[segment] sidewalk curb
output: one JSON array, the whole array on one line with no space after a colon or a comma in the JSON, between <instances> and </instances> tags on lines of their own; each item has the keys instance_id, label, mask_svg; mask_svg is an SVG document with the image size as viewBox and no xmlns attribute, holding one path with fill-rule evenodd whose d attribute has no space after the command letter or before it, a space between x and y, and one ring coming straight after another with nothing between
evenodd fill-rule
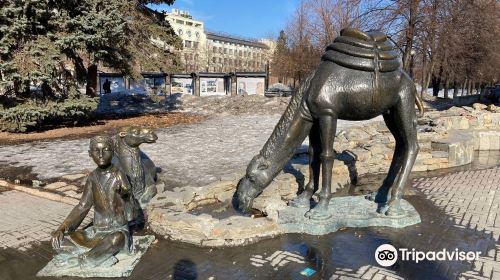
<instances>
[{"instance_id":1,"label":"sidewalk curb","mask_svg":"<svg viewBox=\"0 0 500 280\"><path fill-rule=\"evenodd\" d=\"M41 191L37 189L27 187L8 183L7 181L1 180L0 181L0 186L3 187L22 192L26 193L30 195L50 200L63 203L74 206L74 205L78 204L79 200L68 196L63 196L58 194L45 191Z\"/></svg>"}]
</instances>

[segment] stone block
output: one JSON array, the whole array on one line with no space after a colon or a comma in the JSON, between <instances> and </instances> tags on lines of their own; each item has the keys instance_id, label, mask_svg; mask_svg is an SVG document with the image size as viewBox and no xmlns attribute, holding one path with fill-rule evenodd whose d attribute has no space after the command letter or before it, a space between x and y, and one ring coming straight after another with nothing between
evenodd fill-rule
<instances>
[{"instance_id":1,"label":"stone block","mask_svg":"<svg viewBox=\"0 0 500 280\"><path fill-rule=\"evenodd\" d=\"M448 158L438 157L434 158L429 158L422 161L422 163L428 165L432 165L442 163L448 163Z\"/></svg>"},{"instance_id":2,"label":"stone block","mask_svg":"<svg viewBox=\"0 0 500 280\"><path fill-rule=\"evenodd\" d=\"M434 156L430 153L422 152L419 152L417 155L416 160L419 161L419 160L422 161L426 159L432 158Z\"/></svg>"},{"instance_id":3,"label":"stone block","mask_svg":"<svg viewBox=\"0 0 500 280\"><path fill-rule=\"evenodd\" d=\"M483 110L487 108L487 105L479 103L475 103L471 106L476 110Z\"/></svg>"},{"instance_id":4,"label":"stone block","mask_svg":"<svg viewBox=\"0 0 500 280\"><path fill-rule=\"evenodd\" d=\"M84 178L84 177L88 175L84 174L80 173L81 174L73 174L62 176L63 179L67 179L68 180L73 181Z\"/></svg>"},{"instance_id":5,"label":"stone block","mask_svg":"<svg viewBox=\"0 0 500 280\"><path fill-rule=\"evenodd\" d=\"M437 139L431 142L432 147L434 151L439 151L448 152L449 156L449 167L459 166L471 163L473 158L474 152L474 137L472 133L468 131L455 130L450 132L449 137L444 139Z\"/></svg>"},{"instance_id":6,"label":"stone block","mask_svg":"<svg viewBox=\"0 0 500 280\"><path fill-rule=\"evenodd\" d=\"M389 148L384 144L375 144L368 148L373 156L378 155L382 155L389 151Z\"/></svg>"},{"instance_id":7,"label":"stone block","mask_svg":"<svg viewBox=\"0 0 500 280\"><path fill-rule=\"evenodd\" d=\"M447 152L439 151L435 151L431 152L431 157L436 158L448 158L449 156Z\"/></svg>"},{"instance_id":8,"label":"stone block","mask_svg":"<svg viewBox=\"0 0 500 280\"><path fill-rule=\"evenodd\" d=\"M423 172L428 170L428 166L427 165L419 164L415 164L412 169L413 172Z\"/></svg>"},{"instance_id":9,"label":"stone block","mask_svg":"<svg viewBox=\"0 0 500 280\"><path fill-rule=\"evenodd\" d=\"M436 163L435 163L427 165L427 169L429 170L433 170L449 168L449 166L448 162L438 162Z\"/></svg>"},{"instance_id":10,"label":"stone block","mask_svg":"<svg viewBox=\"0 0 500 280\"><path fill-rule=\"evenodd\" d=\"M57 191L63 192L74 191L72 192L76 192L80 189L76 186L72 185L65 185L67 186L63 186L57 189Z\"/></svg>"},{"instance_id":11,"label":"stone block","mask_svg":"<svg viewBox=\"0 0 500 280\"><path fill-rule=\"evenodd\" d=\"M378 204L368 200L363 196L351 196L347 197L335 197L331 199L329 206L328 213L332 216L325 220L316 220L308 218L304 215L310 210L306 208L286 207L286 209L279 211L278 225L281 230L286 233L303 233L315 235L322 235L337 231L341 228L352 227L350 228L377 226L382 226L400 228L417 224L421 222L419 214L411 204L404 200L401 200L401 206L403 210L401 215L392 217L377 212Z\"/></svg>"},{"instance_id":12,"label":"stone block","mask_svg":"<svg viewBox=\"0 0 500 280\"><path fill-rule=\"evenodd\" d=\"M370 137L370 134L369 134L362 129L358 128L354 127L356 128L352 128L346 131L345 136L348 141L358 141L371 138Z\"/></svg>"},{"instance_id":13,"label":"stone block","mask_svg":"<svg viewBox=\"0 0 500 280\"><path fill-rule=\"evenodd\" d=\"M80 199L81 195L82 194L79 194L76 192L72 190L68 190L70 191L66 191L65 194L65 195L76 199Z\"/></svg>"},{"instance_id":14,"label":"stone block","mask_svg":"<svg viewBox=\"0 0 500 280\"><path fill-rule=\"evenodd\" d=\"M490 140L490 150L500 150L500 133L496 133L498 134L493 134L489 136Z\"/></svg>"},{"instance_id":15,"label":"stone block","mask_svg":"<svg viewBox=\"0 0 500 280\"><path fill-rule=\"evenodd\" d=\"M67 185L67 183L63 182L53 182L55 183L48 184L43 188L47 189L52 190L57 190Z\"/></svg>"},{"instance_id":16,"label":"stone block","mask_svg":"<svg viewBox=\"0 0 500 280\"><path fill-rule=\"evenodd\" d=\"M479 140L479 150L490 150L490 138L488 137L480 137Z\"/></svg>"},{"instance_id":17,"label":"stone block","mask_svg":"<svg viewBox=\"0 0 500 280\"><path fill-rule=\"evenodd\" d=\"M352 153L356 156L356 160L359 161L368 161L372 156L371 151L361 148L356 148L352 150Z\"/></svg>"},{"instance_id":18,"label":"stone block","mask_svg":"<svg viewBox=\"0 0 500 280\"><path fill-rule=\"evenodd\" d=\"M154 235L148 235L144 236L133 236L133 254L119 253L114 258L115 263L107 261L100 266L91 268L80 268L80 266L69 268L60 267L56 265L58 256L54 257L44 268L37 273L37 277L58 277L67 276L87 278L99 277L100 278L107 278L126 277L130 276L133 270L143 255L147 250L155 239Z\"/></svg>"}]
</instances>

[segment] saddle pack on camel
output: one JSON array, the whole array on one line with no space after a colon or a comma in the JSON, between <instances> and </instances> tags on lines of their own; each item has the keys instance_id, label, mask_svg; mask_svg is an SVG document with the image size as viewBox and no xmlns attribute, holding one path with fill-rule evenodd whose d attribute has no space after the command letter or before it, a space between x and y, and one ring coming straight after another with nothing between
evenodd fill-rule
<instances>
[{"instance_id":1,"label":"saddle pack on camel","mask_svg":"<svg viewBox=\"0 0 500 280\"><path fill-rule=\"evenodd\" d=\"M401 64L394 46L388 39L386 35L379 31L364 32L356 29L346 28L340 31L340 36L335 38L334 42L327 47L325 52L322 57L322 60L328 60L351 69L374 72L389 72L394 71L399 68Z\"/></svg>"}]
</instances>

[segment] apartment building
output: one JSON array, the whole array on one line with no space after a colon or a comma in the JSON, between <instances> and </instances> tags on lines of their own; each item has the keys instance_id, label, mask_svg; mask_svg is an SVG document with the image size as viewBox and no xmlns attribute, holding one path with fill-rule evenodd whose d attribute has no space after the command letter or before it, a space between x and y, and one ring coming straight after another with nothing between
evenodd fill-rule
<instances>
[{"instance_id":1,"label":"apartment building","mask_svg":"<svg viewBox=\"0 0 500 280\"><path fill-rule=\"evenodd\" d=\"M178 36L182 39L184 48L180 53L187 72L260 72L265 71L267 63L272 53L274 43L270 40L257 40L242 38L226 34L205 31L203 22L192 18L190 14L184 11L175 9L165 13L165 18L173 28Z\"/></svg>"}]
</instances>

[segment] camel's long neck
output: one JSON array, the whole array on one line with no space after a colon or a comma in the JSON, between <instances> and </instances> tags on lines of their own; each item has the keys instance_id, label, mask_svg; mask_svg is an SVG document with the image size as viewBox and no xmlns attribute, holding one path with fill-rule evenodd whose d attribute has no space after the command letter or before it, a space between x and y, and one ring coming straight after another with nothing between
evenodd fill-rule
<instances>
[{"instance_id":1,"label":"camel's long neck","mask_svg":"<svg viewBox=\"0 0 500 280\"><path fill-rule=\"evenodd\" d=\"M303 131L291 137L287 137L292 125L296 126L295 122L300 121L298 114L305 92L309 89L310 83L314 73L305 80L294 94L281 118L275 127L271 135L261 150L259 154L271 164L270 168L274 169L272 173L277 174L294 154L295 150L304 140L308 136L308 131ZM302 129L306 129L304 126Z\"/></svg>"}]
</instances>

